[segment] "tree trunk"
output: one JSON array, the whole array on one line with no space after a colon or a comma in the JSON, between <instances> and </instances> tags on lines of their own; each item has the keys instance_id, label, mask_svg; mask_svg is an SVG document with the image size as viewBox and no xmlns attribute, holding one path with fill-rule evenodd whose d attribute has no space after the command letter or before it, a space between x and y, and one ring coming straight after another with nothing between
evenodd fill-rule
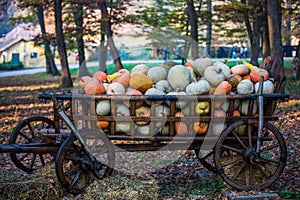
<instances>
[{"instance_id":1,"label":"tree trunk","mask_svg":"<svg viewBox=\"0 0 300 200\"><path fill-rule=\"evenodd\" d=\"M105 28L105 32L107 37L107 42L108 46L110 49L111 54L114 61L115 66L117 71L118 71L123 68L119 54L112 37L113 35L111 28L111 24L110 19L107 8L107 4L106 0L101 0L100 5L102 16L102 20L104 24Z\"/></svg>"},{"instance_id":2,"label":"tree trunk","mask_svg":"<svg viewBox=\"0 0 300 200\"><path fill-rule=\"evenodd\" d=\"M86 63L85 54L83 37L84 33L83 24L83 5L79 4L74 8L74 13L73 13L76 26L76 34L77 46L79 62L79 77L86 76L90 76L90 74L87 68Z\"/></svg>"},{"instance_id":3,"label":"tree trunk","mask_svg":"<svg viewBox=\"0 0 300 200\"><path fill-rule=\"evenodd\" d=\"M206 44L204 54L205 57L211 57L210 53L211 49L212 30L212 0L207 0L207 12L209 16L208 18L206 34Z\"/></svg>"},{"instance_id":4,"label":"tree trunk","mask_svg":"<svg viewBox=\"0 0 300 200\"><path fill-rule=\"evenodd\" d=\"M199 58L199 54L198 39L198 30L197 19L197 15L195 11L194 2L193 0L186 0L188 11L188 16L190 24L191 30L191 36L192 42L191 40L192 55L192 59L194 60L198 58Z\"/></svg>"},{"instance_id":5,"label":"tree trunk","mask_svg":"<svg viewBox=\"0 0 300 200\"><path fill-rule=\"evenodd\" d=\"M281 18L281 6L280 4L281 0L267 0L267 4L268 24L269 35L270 47L271 57L277 56L281 58L283 62L283 50L281 36L281 22L280 24Z\"/></svg>"},{"instance_id":6,"label":"tree trunk","mask_svg":"<svg viewBox=\"0 0 300 200\"><path fill-rule=\"evenodd\" d=\"M299 40L296 52L296 56L293 59L292 63L292 67L295 78L295 80L297 80L298 81L300 77L300 40Z\"/></svg>"},{"instance_id":7,"label":"tree trunk","mask_svg":"<svg viewBox=\"0 0 300 200\"><path fill-rule=\"evenodd\" d=\"M266 57L270 56L270 47L269 38L268 27L267 12L265 8L264 9L263 16L262 35L262 49L263 59L268 58ZM266 6L266 1L264 2L265 4ZM266 7L265 5L264 7Z\"/></svg>"},{"instance_id":8,"label":"tree trunk","mask_svg":"<svg viewBox=\"0 0 300 200\"><path fill-rule=\"evenodd\" d=\"M100 46L99 65L99 71L101 71L106 72L106 68L107 54L107 45L105 45L105 25L102 20L101 23L101 33Z\"/></svg>"},{"instance_id":9,"label":"tree trunk","mask_svg":"<svg viewBox=\"0 0 300 200\"><path fill-rule=\"evenodd\" d=\"M53 56L51 51L50 44L49 39L48 41L45 25L44 18L43 7L39 6L37 8L37 15L39 23L41 30L43 40L45 57L46 57L46 71L50 73L54 76L59 75L59 72L55 64Z\"/></svg>"},{"instance_id":10,"label":"tree trunk","mask_svg":"<svg viewBox=\"0 0 300 200\"><path fill-rule=\"evenodd\" d=\"M56 39L57 43L58 51L60 59L62 71L62 84L61 86L65 88L68 87L72 87L73 85L69 69L68 64L66 49L65 41L63 32L62 13L62 0L56 0L54 1L55 19Z\"/></svg>"},{"instance_id":11,"label":"tree trunk","mask_svg":"<svg viewBox=\"0 0 300 200\"><path fill-rule=\"evenodd\" d=\"M259 1L258 3L256 0L251 0L249 3L253 9L254 10L250 13L253 13L253 17L252 28L251 25L248 13L245 9L244 16L244 18L246 27L250 41L251 47L251 52L250 61L253 65L258 66L258 60L260 49L260 36L261 20L262 20L260 16L262 12L262 6ZM246 0L241 0L241 3L246 4Z\"/></svg>"}]
</instances>

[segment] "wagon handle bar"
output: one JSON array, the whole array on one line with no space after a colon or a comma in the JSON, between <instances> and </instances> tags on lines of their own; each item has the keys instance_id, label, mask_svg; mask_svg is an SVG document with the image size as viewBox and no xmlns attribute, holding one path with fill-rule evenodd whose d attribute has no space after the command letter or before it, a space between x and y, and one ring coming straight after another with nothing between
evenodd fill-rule
<instances>
[{"instance_id":1,"label":"wagon handle bar","mask_svg":"<svg viewBox=\"0 0 300 200\"><path fill-rule=\"evenodd\" d=\"M258 91L259 108L259 117L258 132L258 136L256 150L257 154L259 152L261 144L262 132L264 120L264 105L263 89L264 77L262 76L261 75L260 79Z\"/></svg>"},{"instance_id":2,"label":"wagon handle bar","mask_svg":"<svg viewBox=\"0 0 300 200\"><path fill-rule=\"evenodd\" d=\"M53 101L55 111L56 110L60 110L61 108L61 106L59 104L57 99L56 98L54 93L50 93L51 100Z\"/></svg>"}]
</instances>

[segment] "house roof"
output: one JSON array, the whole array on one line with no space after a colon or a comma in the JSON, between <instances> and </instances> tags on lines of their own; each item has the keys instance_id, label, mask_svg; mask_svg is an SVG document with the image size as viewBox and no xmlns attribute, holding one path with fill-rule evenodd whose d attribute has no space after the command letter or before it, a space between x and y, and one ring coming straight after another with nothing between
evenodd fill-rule
<instances>
[{"instance_id":1,"label":"house roof","mask_svg":"<svg viewBox=\"0 0 300 200\"><path fill-rule=\"evenodd\" d=\"M40 30L29 24L19 24L13 29L9 32L7 33L5 37L0 38L0 52L5 50L18 42L24 40L24 41L28 41L33 40L35 36L39 34Z\"/></svg>"},{"instance_id":2,"label":"house roof","mask_svg":"<svg viewBox=\"0 0 300 200\"><path fill-rule=\"evenodd\" d=\"M4 51L15 44L21 41L29 41L27 40L22 37L17 37L19 38L13 38L9 40L5 40L4 42L0 42L0 52L3 52Z\"/></svg>"}]
</instances>

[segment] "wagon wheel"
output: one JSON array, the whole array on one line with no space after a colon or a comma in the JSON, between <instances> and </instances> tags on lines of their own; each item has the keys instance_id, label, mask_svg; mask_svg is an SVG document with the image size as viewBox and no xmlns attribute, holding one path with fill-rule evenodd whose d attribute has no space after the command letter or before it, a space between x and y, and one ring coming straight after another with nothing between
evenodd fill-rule
<instances>
[{"instance_id":1,"label":"wagon wheel","mask_svg":"<svg viewBox=\"0 0 300 200\"><path fill-rule=\"evenodd\" d=\"M39 134L40 129L54 128L54 122L47 118L40 116L36 116L34 117L30 117L22 121L16 126L12 132L9 140L9 144L14 144L18 145L36 143L43 144L41 143L46 143ZM20 169L26 172L30 173L35 170L45 166L48 163L54 160L54 155L49 153L10 153L11 159L16 166Z\"/></svg>"},{"instance_id":2,"label":"wagon wheel","mask_svg":"<svg viewBox=\"0 0 300 200\"><path fill-rule=\"evenodd\" d=\"M214 161L214 155L215 151L214 148L210 150L206 150L209 152L204 155L201 153L199 149L196 149L195 152L196 156L200 162L204 167L210 171L215 173L217 172L216 169Z\"/></svg>"},{"instance_id":3,"label":"wagon wheel","mask_svg":"<svg viewBox=\"0 0 300 200\"><path fill-rule=\"evenodd\" d=\"M84 137L86 142L87 143L92 154L97 158L97 162L93 163L89 158L83 146L77 139L74 135L69 136L64 142L60 148L57 154L56 163L56 174L59 181L64 188L69 192L73 194L78 194L84 191L87 186L97 178L101 179L109 175L112 173L115 160L114 159L114 151L113 147L111 143L107 138L104 133L94 130L87 129L79 131L80 135Z\"/></svg>"},{"instance_id":4,"label":"wagon wheel","mask_svg":"<svg viewBox=\"0 0 300 200\"><path fill-rule=\"evenodd\" d=\"M215 162L217 171L226 183L239 190L261 190L268 187L278 179L285 167L287 156L287 151L284 139L276 127L267 122L263 123L261 146L257 154L255 150L257 145L258 120L251 119L239 121L229 126L221 135L215 149ZM224 155L221 153L225 150L230 152L229 156Z\"/></svg>"}]
</instances>

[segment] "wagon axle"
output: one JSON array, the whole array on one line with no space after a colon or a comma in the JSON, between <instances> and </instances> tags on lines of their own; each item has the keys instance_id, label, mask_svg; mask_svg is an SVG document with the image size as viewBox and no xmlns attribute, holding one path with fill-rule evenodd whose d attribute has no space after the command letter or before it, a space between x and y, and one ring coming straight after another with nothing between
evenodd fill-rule
<instances>
[{"instance_id":1,"label":"wagon axle","mask_svg":"<svg viewBox=\"0 0 300 200\"><path fill-rule=\"evenodd\" d=\"M259 162L259 153L256 152L254 147L248 147L244 152L243 158L246 163L251 164L255 164Z\"/></svg>"}]
</instances>

